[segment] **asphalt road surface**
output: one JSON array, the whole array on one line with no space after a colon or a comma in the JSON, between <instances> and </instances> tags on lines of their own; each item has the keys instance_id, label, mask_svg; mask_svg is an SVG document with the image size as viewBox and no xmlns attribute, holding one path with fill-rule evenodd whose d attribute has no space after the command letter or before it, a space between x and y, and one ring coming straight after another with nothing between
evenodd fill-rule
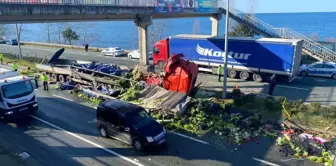
<instances>
[{"instance_id":1,"label":"asphalt road surface","mask_svg":"<svg viewBox=\"0 0 336 166\"><path fill-rule=\"evenodd\" d=\"M282 157L274 146L274 141L268 139L242 146L237 147L230 145L221 147L215 146L211 143L205 143L169 132L167 137L165 146L151 152L139 152L128 146L116 140L99 137L99 133L96 128L95 119L96 114L95 109L84 105L85 101L82 99L76 98L65 92L56 91L52 89L48 91L36 90L40 110L36 116L32 116L29 120L6 123L0 123L0 135L1 139L0 143L5 143L10 144L16 147L18 153L25 152L31 156L26 161L34 160L31 165L48 165L52 166L69 165L73 166L80 165L85 165L89 166L94 165L105 166L109 165L122 166L141 166L145 165L152 166L187 166L191 165L196 166L239 166L246 165L250 166L265 165L270 165L274 166L283 165L311 165L301 160L293 160Z\"/></svg>"},{"instance_id":2,"label":"asphalt road surface","mask_svg":"<svg viewBox=\"0 0 336 166\"><path fill-rule=\"evenodd\" d=\"M280 83L275 87L274 95L279 96L284 96L291 100L296 100L301 99L306 102L319 102L325 105L336 105L336 80L325 78L309 77L303 78L299 77L290 83ZM75 60L88 61L98 61L106 63L111 63L126 66L133 68L138 64L139 60L135 59L129 59L126 57L110 57L102 56L100 52L85 52L82 50L78 50L66 49L62 57ZM267 83L259 83L251 81L244 81L232 79L228 79L228 84L229 90L233 89L237 84L240 86L241 90L247 92L251 92L262 93L267 94L269 87ZM34 46L24 45L22 48L23 55L26 56L50 57L59 49L50 47ZM198 82L203 83L200 85L207 89L212 90L222 90L223 83L217 81L217 76L209 74L201 73L198 77ZM6 52L17 53L18 51L17 46L0 45L0 52Z\"/></svg>"}]
</instances>

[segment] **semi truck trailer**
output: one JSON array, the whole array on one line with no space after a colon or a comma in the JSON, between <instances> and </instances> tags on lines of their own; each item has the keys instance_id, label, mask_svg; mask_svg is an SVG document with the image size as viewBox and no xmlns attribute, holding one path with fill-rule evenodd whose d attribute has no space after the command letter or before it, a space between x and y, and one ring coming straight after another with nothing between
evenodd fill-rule
<instances>
[{"instance_id":1,"label":"semi truck trailer","mask_svg":"<svg viewBox=\"0 0 336 166\"><path fill-rule=\"evenodd\" d=\"M300 67L302 51L303 40L282 39L272 38L261 38L257 39L249 38L229 38L228 51L228 76L232 78L238 78L245 80L251 79L260 82L268 78L273 74L286 78L289 82L295 78ZM225 58L224 45L225 41L224 37L216 37L204 35L179 35L158 41L154 46L153 59L154 66L155 65L163 66L170 56L177 54L183 54L185 59L193 62L197 64L200 71L210 72L216 74L219 66L224 64L224 56Z\"/></svg>"}]
</instances>

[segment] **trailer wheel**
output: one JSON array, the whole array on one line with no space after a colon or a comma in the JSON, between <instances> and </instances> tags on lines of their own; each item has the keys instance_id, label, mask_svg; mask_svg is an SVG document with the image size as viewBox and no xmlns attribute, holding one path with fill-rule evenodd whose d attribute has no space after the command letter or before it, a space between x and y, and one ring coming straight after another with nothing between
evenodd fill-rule
<instances>
[{"instance_id":1,"label":"trailer wheel","mask_svg":"<svg viewBox=\"0 0 336 166\"><path fill-rule=\"evenodd\" d=\"M236 78L238 74L239 73L235 70L229 70L228 72L228 76L231 78Z\"/></svg>"},{"instance_id":2,"label":"trailer wheel","mask_svg":"<svg viewBox=\"0 0 336 166\"><path fill-rule=\"evenodd\" d=\"M70 76L66 76L66 82L69 82L69 84L72 80Z\"/></svg>"},{"instance_id":3,"label":"trailer wheel","mask_svg":"<svg viewBox=\"0 0 336 166\"><path fill-rule=\"evenodd\" d=\"M263 81L263 77L259 74L255 73L253 75L253 80L257 82L262 82Z\"/></svg>"},{"instance_id":4,"label":"trailer wheel","mask_svg":"<svg viewBox=\"0 0 336 166\"><path fill-rule=\"evenodd\" d=\"M56 82L57 80L57 75L53 73L52 75L51 73L51 82Z\"/></svg>"},{"instance_id":5,"label":"trailer wheel","mask_svg":"<svg viewBox=\"0 0 336 166\"><path fill-rule=\"evenodd\" d=\"M240 78L243 80L248 80L250 77L250 73L245 71L241 71L243 72L240 72Z\"/></svg>"},{"instance_id":6,"label":"trailer wheel","mask_svg":"<svg viewBox=\"0 0 336 166\"><path fill-rule=\"evenodd\" d=\"M65 79L63 75L60 75L58 76L60 83L64 83L65 81Z\"/></svg>"}]
</instances>

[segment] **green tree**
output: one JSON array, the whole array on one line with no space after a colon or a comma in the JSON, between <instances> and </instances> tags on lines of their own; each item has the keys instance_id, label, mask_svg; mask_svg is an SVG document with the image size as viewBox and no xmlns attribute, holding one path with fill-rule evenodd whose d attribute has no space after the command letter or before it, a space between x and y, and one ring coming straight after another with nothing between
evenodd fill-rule
<instances>
[{"instance_id":1,"label":"green tree","mask_svg":"<svg viewBox=\"0 0 336 166\"><path fill-rule=\"evenodd\" d=\"M255 34L253 30L252 29L241 24L236 24L238 25L234 26L232 31L230 33L229 31L229 36L240 37L254 37Z\"/></svg>"},{"instance_id":2,"label":"green tree","mask_svg":"<svg viewBox=\"0 0 336 166\"><path fill-rule=\"evenodd\" d=\"M66 28L63 32L62 30L63 39L64 37L65 41L68 41L71 46L72 42L72 41L77 40L79 40L79 37L81 36L77 35L77 33L70 28Z\"/></svg>"}]
</instances>

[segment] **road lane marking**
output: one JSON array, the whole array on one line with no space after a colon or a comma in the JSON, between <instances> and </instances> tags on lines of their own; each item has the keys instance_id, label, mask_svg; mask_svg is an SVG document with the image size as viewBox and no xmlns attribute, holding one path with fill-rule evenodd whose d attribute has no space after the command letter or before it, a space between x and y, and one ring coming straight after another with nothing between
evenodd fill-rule
<instances>
[{"instance_id":1,"label":"road lane marking","mask_svg":"<svg viewBox=\"0 0 336 166\"><path fill-rule=\"evenodd\" d=\"M282 85L276 85L276 86L285 88L289 88L293 89L302 90L308 91L311 89L297 87L288 86Z\"/></svg>"},{"instance_id":2,"label":"road lane marking","mask_svg":"<svg viewBox=\"0 0 336 166\"><path fill-rule=\"evenodd\" d=\"M209 143L195 138L182 134L172 131L167 131L169 132L176 135L186 138L187 138L194 141L204 144L208 145Z\"/></svg>"},{"instance_id":3,"label":"road lane marking","mask_svg":"<svg viewBox=\"0 0 336 166\"><path fill-rule=\"evenodd\" d=\"M272 166L280 166L280 165L269 162L265 160L260 159L253 157L252 158L252 159L260 162L267 165Z\"/></svg>"},{"instance_id":4,"label":"road lane marking","mask_svg":"<svg viewBox=\"0 0 336 166\"><path fill-rule=\"evenodd\" d=\"M78 135L64 129L46 121L35 116L31 115L30 115L31 117L48 125L53 127L70 135L85 142L103 150L118 157L122 158L122 159L131 163L138 166L144 166L144 165L133 160L120 154L113 151L104 147L103 146L86 139Z\"/></svg>"},{"instance_id":5,"label":"road lane marking","mask_svg":"<svg viewBox=\"0 0 336 166\"><path fill-rule=\"evenodd\" d=\"M328 82L326 80L316 79L315 80L315 81L320 82Z\"/></svg>"},{"instance_id":6,"label":"road lane marking","mask_svg":"<svg viewBox=\"0 0 336 166\"><path fill-rule=\"evenodd\" d=\"M66 100L72 102L73 102L75 101L64 97L53 94L52 95L52 96Z\"/></svg>"}]
</instances>

